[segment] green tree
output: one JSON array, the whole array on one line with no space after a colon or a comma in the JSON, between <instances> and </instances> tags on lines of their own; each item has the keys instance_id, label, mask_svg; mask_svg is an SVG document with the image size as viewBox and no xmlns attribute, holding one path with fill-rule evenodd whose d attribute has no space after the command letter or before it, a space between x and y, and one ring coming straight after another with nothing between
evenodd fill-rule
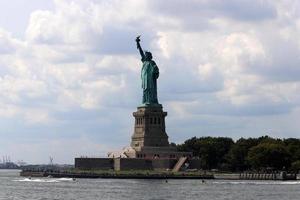
<instances>
[{"instance_id":1,"label":"green tree","mask_svg":"<svg viewBox=\"0 0 300 200\"><path fill-rule=\"evenodd\" d=\"M291 169L297 173L300 171L300 160L296 161L291 164Z\"/></svg>"},{"instance_id":2,"label":"green tree","mask_svg":"<svg viewBox=\"0 0 300 200\"><path fill-rule=\"evenodd\" d=\"M246 170L250 168L250 165L247 159L249 149L254 146L258 145L261 140L262 139L253 138L249 138L247 139L241 138L234 144L226 156L226 160L232 171L242 171Z\"/></svg>"},{"instance_id":3,"label":"green tree","mask_svg":"<svg viewBox=\"0 0 300 200\"><path fill-rule=\"evenodd\" d=\"M267 135L260 137L256 139L253 140L257 140L259 144L263 143L267 143L280 144L284 144L282 140L277 138L277 139L270 137Z\"/></svg>"},{"instance_id":4,"label":"green tree","mask_svg":"<svg viewBox=\"0 0 300 200\"><path fill-rule=\"evenodd\" d=\"M199 155L199 150L200 148L199 143L199 139L195 137L193 137L187 140L182 144L177 145L177 150L180 151L192 152L194 157L195 156L198 157Z\"/></svg>"},{"instance_id":5,"label":"green tree","mask_svg":"<svg viewBox=\"0 0 300 200\"><path fill-rule=\"evenodd\" d=\"M294 162L300 160L300 139L292 138L288 138L283 141L286 146L288 151L292 157L291 156L291 161Z\"/></svg>"},{"instance_id":6,"label":"green tree","mask_svg":"<svg viewBox=\"0 0 300 200\"><path fill-rule=\"evenodd\" d=\"M228 169L232 171L243 171L251 169L271 168L280 170L284 167L289 168L292 162L300 161L300 139L290 138L282 140L280 139L270 137L266 135L258 138L241 138L234 143L231 138L223 137L199 137L201 138L194 137L187 140L182 144L177 145L178 151L188 151L193 153L193 155L201 160L201 165L203 169L211 169L215 168L220 169Z\"/></svg>"},{"instance_id":7,"label":"green tree","mask_svg":"<svg viewBox=\"0 0 300 200\"><path fill-rule=\"evenodd\" d=\"M178 151L188 151L193 152L193 155L197 157L201 160L201 165L203 169L207 169L218 168L222 166L222 165L225 161L225 155L227 154L231 147L234 143L232 139L231 138L221 137L216 138L214 137L204 137L198 138L194 137L192 138L187 140L182 144L177 146Z\"/></svg>"},{"instance_id":8,"label":"green tree","mask_svg":"<svg viewBox=\"0 0 300 200\"><path fill-rule=\"evenodd\" d=\"M289 167L290 165L290 159L291 155L289 153L287 149L283 144L273 143L261 143L256 146L252 147L249 151L248 156L247 158L251 165L254 169L260 169L264 168L265 169L270 167L271 168L279 170L283 169L283 167Z\"/></svg>"}]
</instances>

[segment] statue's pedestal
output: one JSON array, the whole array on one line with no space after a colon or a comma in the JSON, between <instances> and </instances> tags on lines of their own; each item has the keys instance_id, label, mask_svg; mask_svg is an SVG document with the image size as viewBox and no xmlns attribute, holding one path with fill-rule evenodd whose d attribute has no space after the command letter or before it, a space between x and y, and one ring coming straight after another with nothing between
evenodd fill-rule
<instances>
[{"instance_id":1,"label":"statue's pedestal","mask_svg":"<svg viewBox=\"0 0 300 200\"><path fill-rule=\"evenodd\" d=\"M165 116L167 116L167 112L163 112L162 107L163 106L141 106L143 107L138 107L138 108L137 112L134 112L133 115L135 118L134 133L132 137L131 146L132 147L137 150L145 146L161 147L165 147L169 146L168 137L165 131Z\"/></svg>"},{"instance_id":2,"label":"statue's pedestal","mask_svg":"<svg viewBox=\"0 0 300 200\"><path fill-rule=\"evenodd\" d=\"M120 151L112 152L108 152L108 158L75 158L75 167L79 169L100 169L102 170L113 169L117 171L122 170L159 170L172 169L177 172L182 166L187 167L187 166L191 169L199 169L201 168L199 159L192 159L192 152L178 152L174 146L170 146L168 139L168 136L165 130L165 118L168 112L164 112L162 106L158 103L153 105L145 105L138 107L136 112L132 113L135 118L134 131L131 141L131 146L124 148ZM186 162L189 165L185 165Z\"/></svg>"},{"instance_id":3,"label":"statue's pedestal","mask_svg":"<svg viewBox=\"0 0 300 200\"><path fill-rule=\"evenodd\" d=\"M167 112L164 112L160 104L151 105L143 106L138 107L136 112L132 113L135 118L134 133L131 142L131 146L135 151L127 154L128 157L135 158L178 158L184 156L191 156L191 152L177 152L175 147L170 146L168 139L168 136L165 130L165 117L167 116Z\"/></svg>"}]
</instances>

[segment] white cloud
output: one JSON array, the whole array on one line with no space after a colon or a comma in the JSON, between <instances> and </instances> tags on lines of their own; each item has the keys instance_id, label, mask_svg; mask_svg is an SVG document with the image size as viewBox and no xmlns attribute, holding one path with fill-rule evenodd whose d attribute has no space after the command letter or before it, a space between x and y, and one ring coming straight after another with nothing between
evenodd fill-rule
<instances>
[{"instance_id":1,"label":"white cloud","mask_svg":"<svg viewBox=\"0 0 300 200\"><path fill-rule=\"evenodd\" d=\"M18 137L54 137L59 141L61 134L76 137L89 134L101 141L106 133L112 133L111 137L119 137L118 133L123 132L122 139L116 142L122 146L129 143L132 117L130 112L138 106L141 98L140 75L141 62L134 41L137 34L142 34L142 45L144 49L151 50L160 70L158 89L159 100L170 114L168 127L170 136L174 134L177 140L183 140L187 137L179 133L187 132L191 135L201 135L216 131L236 137L241 136L252 136L251 126L257 122L256 135L265 134L264 130L268 130L273 122L279 123L282 119L282 127L274 125L274 134L284 136L285 134L293 136L299 128L297 124L291 124L288 119L295 120L300 106L300 74L299 3L292 1L242 1L184 1L135 1L54 0L54 9L33 11L31 14L24 39L15 38L6 30L0 30L0 123L18 121L20 128L9 126ZM99 147L97 143L89 144L93 147L88 152L93 151ZM57 151L61 151L63 144L58 144ZM112 145L113 138L104 140ZM284 127L293 126L285 133ZM38 145L33 148L37 151L42 147ZM114 124L117 117L118 123Z\"/></svg>"},{"instance_id":2,"label":"white cloud","mask_svg":"<svg viewBox=\"0 0 300 200\"><path fill-rule=\"evenodd\" d=\"M17 44L18 46L18 41L12 38L10 34L7 32L1 29L0 30L0 54L11 54L15 52L16 48Z\"/></svg>"}]
</instances>

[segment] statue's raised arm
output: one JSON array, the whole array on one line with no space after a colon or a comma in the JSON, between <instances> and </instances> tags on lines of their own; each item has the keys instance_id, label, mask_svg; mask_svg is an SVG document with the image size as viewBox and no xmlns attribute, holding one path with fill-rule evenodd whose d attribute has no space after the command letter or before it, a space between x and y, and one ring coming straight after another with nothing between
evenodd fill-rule
<instances>
[{"instance_id":1,"label":"statue's raised arm","mask_svg":"<svg viewBox=\"0 0 300 200\"><path fill-rule=\"evenodd\" d=\"M142 61L145 57L145 55L141 47L140 42L140 36L139 36L136 38L137 48L138 49L142 59Z\"/></svg>"},{"instance_id":2,"label":"statue's raised arm","mask_svg":"<svg viewBox=\"0 0 300 200\"><path fill-rule=\"evenodd\" d=\"M157 95L157 80L159 76L159 70L156 64L152 59L152 55L151 52L147 51L144 52L140 44L140 37L139 35L136 39L137 47L142 58L142 61L143 65L141 71L141 75L143 94L143 101L142 99L143 106L161 106L158 102Z\"/></svg>"}]
</instances>

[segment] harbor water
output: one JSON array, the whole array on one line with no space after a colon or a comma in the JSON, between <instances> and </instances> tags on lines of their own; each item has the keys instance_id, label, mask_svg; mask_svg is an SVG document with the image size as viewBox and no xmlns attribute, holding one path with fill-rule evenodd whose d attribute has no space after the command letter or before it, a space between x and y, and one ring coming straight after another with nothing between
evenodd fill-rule
<instances>
[{"instance_id":1,"label":"harbor water","mask_svg":"<svg viewBox=\"0 0 300 200\"><path fill-rule=\"evenodd\" d=\"M197 199L206 200L229 200L233 199L240 200L300 200L300 181L236 181L214 180L182 180L165 180L121 179L78 179L74 180L69 178L31 178L19 177L19 170L0 170L0 200L72 200L83 199L87 200L106 199L117 200L130 199L139 200L143 199L148 200L178 200L189 199L193 200Z\"/></svg>"}]
</instances>

